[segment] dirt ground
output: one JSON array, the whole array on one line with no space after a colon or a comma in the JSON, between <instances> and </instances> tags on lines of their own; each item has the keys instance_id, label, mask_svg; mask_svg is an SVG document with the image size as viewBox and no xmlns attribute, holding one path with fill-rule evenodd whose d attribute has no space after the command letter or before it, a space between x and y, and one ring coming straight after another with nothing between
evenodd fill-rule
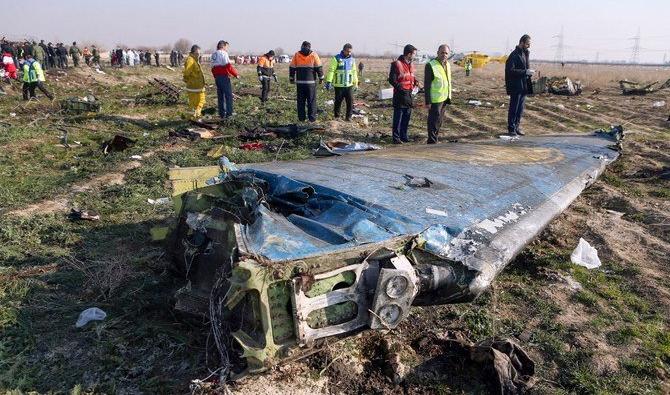
<instances>
[{"instance_id":1,"label":"dirt ground","mask_svg":"<svg viewBox=\"0 0 670 395\"><path fill-rule=\"evenodd\" d=\"M217 366L206 322L175 313L173 295L185 282L171 273L162 245L150 241L149 228L173 221L174 211L169 205L151 205L146 201L169 195L167 167L215 164L205 153L223 144L227 157L237 163L308 158L321 137L344 137L386 145L390 143L391 103L375 100L378 89L386 87L387 60L366 60L366 72L355 100L366 103L367 126L361 117L350 123L334 120L327 102L333 94L319 90L319 123L327 128L322 136L310 136L299 141L267 141L274 148L258 152L240 150L236 132L266 122L295 123L294 92L288 84L286 65L278 65L279 83L268 106L260 107L254 66L242 66L243 79L235 82L237 116L221 129L224 139L191 141L167 137L169 132L189 126L181 117L186 105L133 104L128 100L147 92L146 79L159 76L181 85L179 70L150 67L118 70L106 68L104 75L89 69L48 72L48 84L59 98L92 94L102 101L102 112L92 115L65 115L55 101L21 102L18 86L0 98L0 391L135 393L221 393L214 383L192 384L192 380L206 379ZM617 82L620 77L651 82L670 78L670 69L541 64L536 67L543 75L579 78L587 85L579 97L540 95L529 97L521 128L529 135L585 132L622 123L627 133L622 157L514 260L485 295L472 304L415 308L410 318L392 332L366 332L338 342L332 341L316 354L229 385L233 393L381 393L385 394L488 393L485 374L436 344L455 335L475 342L495 337L515 339L536 362L536 382L531 393L668 393L670 389L670 175L670 89L643 96L622 96ZM454 67L454 103L449 107L441 135L443 141L496 138L506 130L507 97L504 90L502 65L492 64L466 78L461 68ZM569 256L581 236L597 248L604 266L593 271L571 264ZM123 152L102 155L99 145L119 132L134 139L136 145ZM409 137L417 144L425 143L427 109L418 106L413 115ZM104 309L109 317L80 329L73 327L80 311L93 305ZM94 210L102 215L99 222L70 221L65 216L72 207ZM79 145L68 149L58 146L64 129ZM212 77L208 75L207 108L216 105ZM401 373L389 362L395 358L401 360ZM482 101L482 106L468 105L469 98Z\"/></svg>"}]
</instances>

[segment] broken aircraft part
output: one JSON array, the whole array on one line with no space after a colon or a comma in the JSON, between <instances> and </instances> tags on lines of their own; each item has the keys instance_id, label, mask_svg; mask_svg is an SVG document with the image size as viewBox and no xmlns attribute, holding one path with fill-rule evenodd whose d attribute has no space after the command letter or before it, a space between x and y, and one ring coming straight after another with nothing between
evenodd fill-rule
<instances>
[{"instance_id":1,"label":"broken aircraft part","mask_svg":"<svg viewBox=\"0 0 670 395\"><path fill-rule=\"evenodd\" d=\"M330 337L348 336L364 329L393 329L407 317L411 306L469 302L484 292L507 264L619 156L619 152L609 148L617 134L602 134L525 137L514 141L497 140L400 147L322 159L239 165L240 169L211 167L173 169L170 175L174 188L174 201L180 218L170 242L178 269L189 284L177 293L177 309L209 316L226 375L261 371L280 361L300 357ZM430 180L423 188L398 188L397 184L406 182L408 169L415 173L412 178Z\"/></svg>"}]
</instances>

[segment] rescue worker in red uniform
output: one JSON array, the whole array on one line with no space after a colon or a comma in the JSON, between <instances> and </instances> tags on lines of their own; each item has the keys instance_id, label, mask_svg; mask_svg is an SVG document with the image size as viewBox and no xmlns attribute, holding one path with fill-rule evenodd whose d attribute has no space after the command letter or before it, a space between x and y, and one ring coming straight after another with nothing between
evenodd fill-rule
<instances>
[{"instance_id":1,"label":"rescue worker in red uniform","mask_svg":"<svg viewBox=\"0 0 670 395\"><path fill-rule=\"evenodd\" d=\"M414 88L419 86L416 76L415 67L413 63L413 59L418 49L409 44L404 47L403 55L399 56L397 60L391 64L388 81L393 87L393 108L394 108L392 129L393 143L400 144L409 142L407 132L413 106L413 92Z\"/></svg>"}]
</instances>

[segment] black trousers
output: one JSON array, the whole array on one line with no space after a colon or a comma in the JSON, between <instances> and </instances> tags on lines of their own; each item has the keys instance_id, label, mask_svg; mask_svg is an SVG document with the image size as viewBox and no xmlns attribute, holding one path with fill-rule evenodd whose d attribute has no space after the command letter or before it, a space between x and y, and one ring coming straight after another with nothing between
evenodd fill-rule
<instances>
[{"instance_id":1,"label":"black trousers","mask_svg":"<svg viewBox=\"0 0 670 395\"><path fill-rule=\"evenodd\" d=\"M268 96L271 89L271 83L270 78L263 78L261 82L261 96L260 98L261 102L265 102L268 100Z\"/></svg>"},{"instance_id":2,"label":"black trousers","mask_svg":"<svg viewBox=\"0 0 670 395\"><path fill-rule=\"evenodd\" d=\"M406 108L394 107L393 112L392 129L392 133L393 143L408 142L408 128L412 112L412 108Z\"/></svg>"},{"instance_id":3,"label":"black trousers","mask_svg":"<svg viewBox=\"0 0 670 395\"><path fill-rule=\"evenodd\" d=\"M297 84L297 109L299 121L304 121L307 119L311 122L316 121L317 108L316 103L316 84ZM307 112L304 110L306 106Z\"/></svg>"},{"instance_id":4,"label":"black trousers","mask_svg":"<svg viewBox=\"0 0 670 395\"><path fill-rule=\"evenodd\" d=\"M351 120L353 108L353 87L335 87L334 113L334 117L337 118L339 117L342 101L346 101L346 120Z\"/></svg>"},{"instance_id":5,"label":"black trousers","mask_svg":"<svg viewBox=\"0 0 670 395\"><path fill-rule=\"evenodd\" d=\"M510 97L510 101L508 113L508 133L512 134L516 134L518 132L521 119L523 113L526 94L511 94Z\"/></svg>"},{"instance_id":6,"label":"black trousers","mask_svg":"<svg viewBox=\"0 0 670 395\"><path fill-rule=\"evenodd\" d=\"M447 106L447 101L439 103L432 103L429 110L427 124L428 137L427 144L434 144L438 142L438 136Z\"/></svg>"},{"instance_id":7,"label":"black trousers","mask_svg":"<svg viewBox=\"0 0 670 395\"><path fill-rule=\"evenodd\" d=\"M28 99L36 97L35 91L37 87L45 95L50 99L53 99L53 95L48 91L46 87L41 81L35 82L23 82L23 100L30 100Z\"/></svg>"}]
</instances>

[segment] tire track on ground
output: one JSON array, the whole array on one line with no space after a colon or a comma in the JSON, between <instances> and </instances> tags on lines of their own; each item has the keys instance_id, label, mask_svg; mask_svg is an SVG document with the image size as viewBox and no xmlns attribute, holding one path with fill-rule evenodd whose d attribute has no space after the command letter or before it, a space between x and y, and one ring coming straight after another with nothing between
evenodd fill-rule
<instances>
[{"instance_id":1,"label":"tire track on ground","mask_svg":"<svg viewBox=\"0 0 670 395\"><path fill-rule=\"evenodd\" d=\"M584 122L567 117L560 114L554 111L541 107L536 104L527 104L526 108L532 111L540 112L544 115L551 117L553 119L560 120L561 123L565 123L570 124L570 123L578 125L589 130L592 130L594 125L588 124ZM574 131L574 127L570 128Z\"/></svg>"},{"instance_id":2,"label":"tire track on ground","mask_svg":"<svg viewBox=\"0 0 670 395\"><path fill-rule=\"evenodd\" d=\"M467 122L475 126L477 130L490 131L496 131L500 129L497 126L482 122L477 119L472 115L466 111L453 106L452 107L450 112L456 116L459 116Z\"/></svg>"}]
</instances>

